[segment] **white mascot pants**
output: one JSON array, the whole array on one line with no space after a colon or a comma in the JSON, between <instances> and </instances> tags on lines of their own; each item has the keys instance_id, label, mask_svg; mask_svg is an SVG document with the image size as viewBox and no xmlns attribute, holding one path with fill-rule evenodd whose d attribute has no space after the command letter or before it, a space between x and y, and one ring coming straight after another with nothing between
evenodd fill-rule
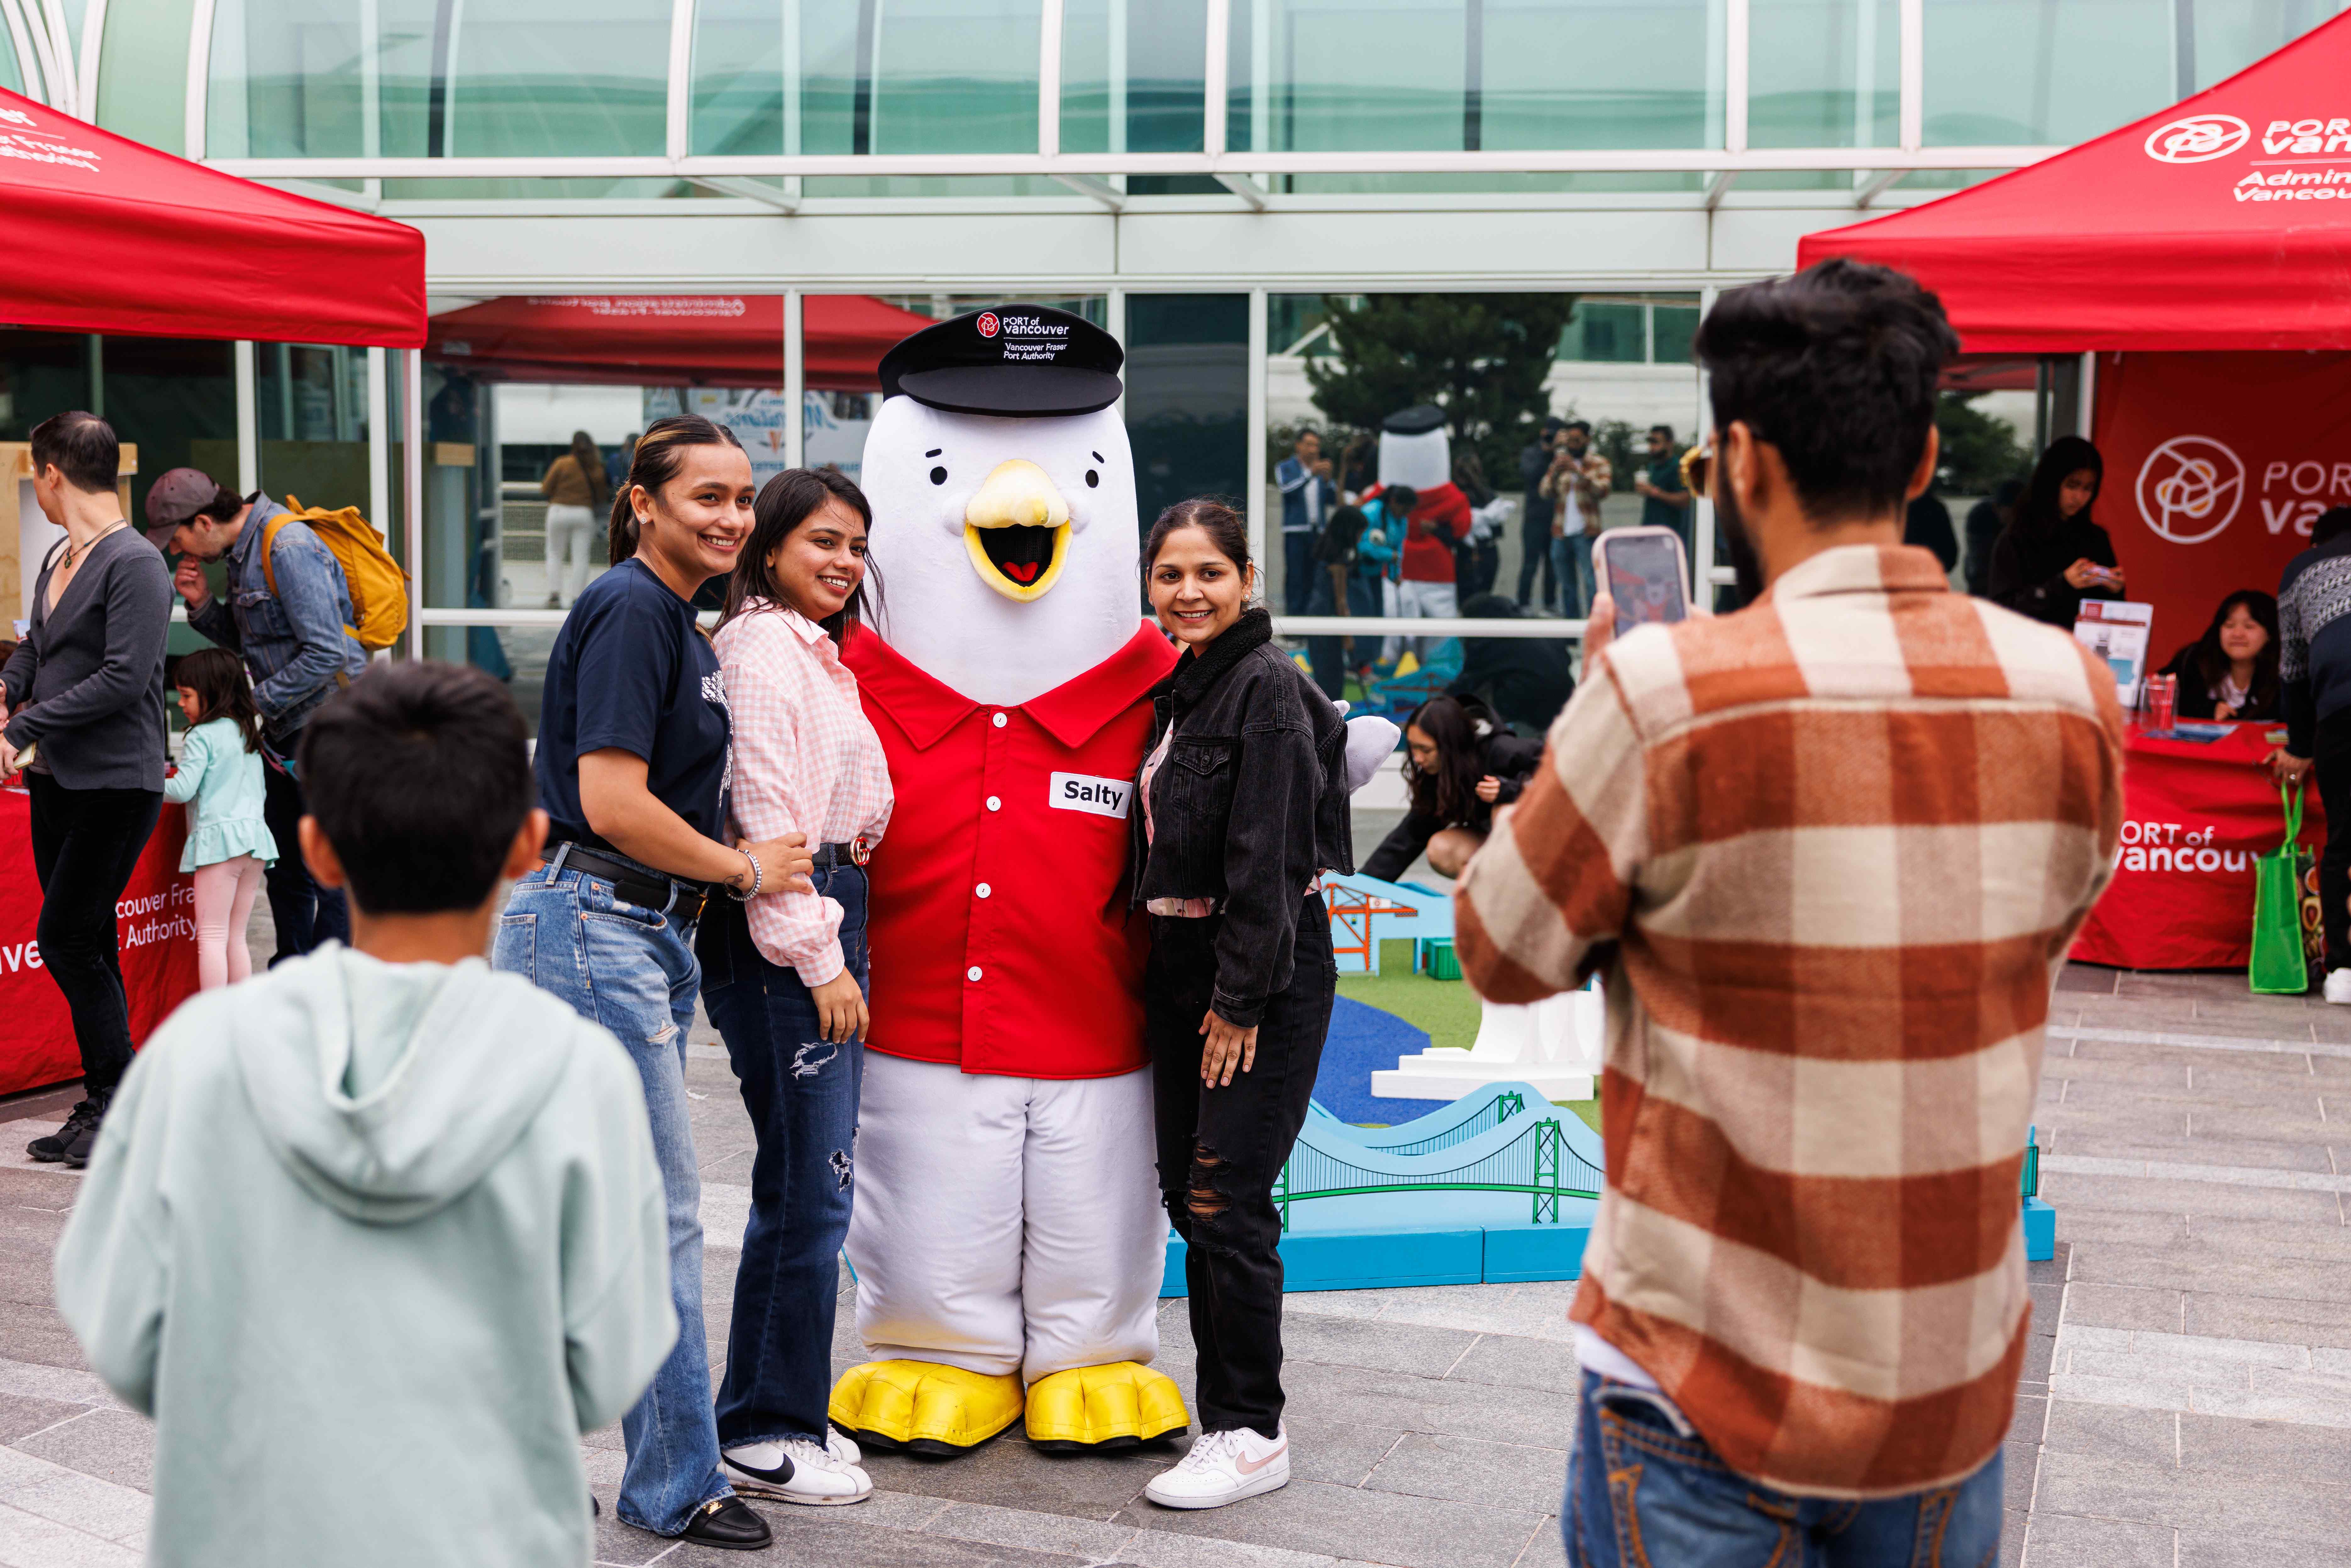
<instances>
[{"instance_id":1,"label":"white mascot pants","mask_svg":"<svg viewBox=\"0 0 2351 1568\"><path fill-rule=\"evenodd\" d=\"M855 1158L858 1186L845 1248L857 1276L857 1328L872 1358L925 1360L996 1376L1019 1371L1028 1384L1068 1368L1154 1360L1158 1345L1156 1310L1169 1228L1158 1190L1150 1070L1113 1077L1062 1081L965 1073L954 1066L866 1052Z\"/></svg>"}]
</instances>

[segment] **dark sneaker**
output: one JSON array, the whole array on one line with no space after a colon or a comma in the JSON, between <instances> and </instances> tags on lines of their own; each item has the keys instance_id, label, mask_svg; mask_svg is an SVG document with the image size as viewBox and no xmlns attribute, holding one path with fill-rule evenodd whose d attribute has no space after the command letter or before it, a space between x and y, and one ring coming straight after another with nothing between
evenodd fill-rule
<instances>
[{"instance_id":1,"label":"dark sneaker","mask_svg":"<svg viewBox=\"0 0 2351 1568\"><path fill-rule=\"evenodd\" d=\"M84 1099L76 1104L57 1134L33 1139L26 1146L26 1154L37 1162L54 1163L69 1159L71 1150L78 1144L83 1150L82 1163L86 1164L89 1151L103 1115L103 1103L93 1099Z\"/></svg>"},{"instance_id":2,"label":"dark sneaker","mask_svg":"<svg viewBox=\"0 0 2351 1568\"><path fill-rule=\"evenodd\" d=\"M726 1550L763 1550L773 1542L768 1524L737 1497L729 1496L708 1500L694 1514L683 1534L683 1538L710 1547Z\"/></svg>"}]
</instances>

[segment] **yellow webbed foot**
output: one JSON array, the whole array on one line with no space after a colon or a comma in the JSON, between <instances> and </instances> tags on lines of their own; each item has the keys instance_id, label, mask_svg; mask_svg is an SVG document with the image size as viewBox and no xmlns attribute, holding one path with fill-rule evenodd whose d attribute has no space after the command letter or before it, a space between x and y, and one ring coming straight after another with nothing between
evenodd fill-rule
<instances>
[{"instance_id":1,"label":"yellow webbed foot","mask_svg":"<svg viewBox=\"0 0 2351 1568\"><path fill-rule=\"evenodd\" d=\"M1176 1385L1167 1375L1130 1360L1107 1364L1063 1370L1039 1380L1028 1391L1027 1434L1032 1442L1046 1449L1069 1451L1123 1448L1181 1433L1188 1427L1188 1412Z\"/></svg>"},{"instance_id":2,"label":"yellow webbed foot","mask_svg":"<svg viewBox=\"0 0 2351 1568\"><path fill-rule=\"evenodd\" d=\"M902 1448L926 1455L945 1457L964 1453L999 1433L1019 1416L1024 1405L1018 1375L990 1375L940 1364L902 1359L862 1364L843 1374L831 1393L829 1414L831 1424L879 1450Z\"/></svg>"}]
</instances>

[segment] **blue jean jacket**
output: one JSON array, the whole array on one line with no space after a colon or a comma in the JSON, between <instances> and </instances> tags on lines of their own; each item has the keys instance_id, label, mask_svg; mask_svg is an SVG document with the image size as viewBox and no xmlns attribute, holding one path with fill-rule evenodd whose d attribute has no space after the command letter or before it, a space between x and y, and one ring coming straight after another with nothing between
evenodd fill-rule
<instances>
[{"instance_id":1,"label":"blue jean jacket","mask_svg":"<svg viewBox=\"0 0 2351 1568\"><path fill-rule=\"evenodd\" d=\"M257 493L245 527L226 555L226 592L189 615L190 625L214 643L241 653L254 678L256 703L271 740L285 741L298 730L309 713L336 690L338 674L355 678L366 666L368 655L347 629L355 617L340 566L325 544L304 523L289 522L278 531L271 552L277 591L273 594L258 546L269 519L286 509Z\"/></svg>"}]
</instances>

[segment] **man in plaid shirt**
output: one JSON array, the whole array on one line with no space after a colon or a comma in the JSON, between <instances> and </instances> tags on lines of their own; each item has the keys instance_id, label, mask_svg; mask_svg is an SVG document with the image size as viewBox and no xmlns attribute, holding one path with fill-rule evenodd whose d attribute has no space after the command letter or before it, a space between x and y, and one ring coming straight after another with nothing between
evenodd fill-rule
<instances>
[{"instance_id":1,"label":"man in plaid shirt","mask_svg":"<svg viewBox=\"0 0 2351 1568\"><path fill-rule=\"evenodd\" d=\"M1552 729L1545 762L1456 890L1458 938L1466 975L1496 1001L1528 1002L1606 970L1609 1021L1603 1097L1607 1181L1573 1310L1583 1387L1563 1526L1577 1565L1982 1564L1996 1556L2001 1517L2001 1449L2030 1328L2019 1186L2053 973L2112 869L2121 814L2121 721L2110 674L2066 635L1949 589L1933 556L1901 545L1906 504L1935 473L1937 375L1957 343L1938 302L1896 272L1837 260L1725 294L1698 333L1719 437L1709 488L1735 557L1768 592L1740 613L1640 629L1602 649L1610 612L1596 605L1585 680Z\"/></svg>"}]
</instances>

